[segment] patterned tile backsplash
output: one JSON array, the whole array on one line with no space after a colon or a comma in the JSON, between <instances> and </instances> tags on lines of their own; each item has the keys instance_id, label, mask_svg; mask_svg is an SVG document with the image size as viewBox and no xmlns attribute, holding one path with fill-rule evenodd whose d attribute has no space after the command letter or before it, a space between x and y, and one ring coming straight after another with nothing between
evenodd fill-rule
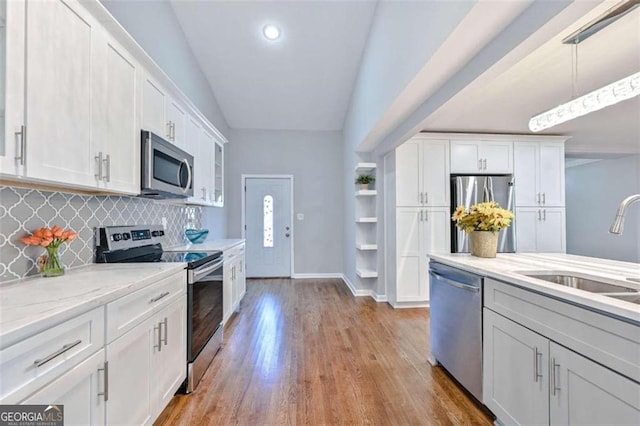
<instances>
[{"instance_id":1,"label":"patterned tile backsplash","mask_svg":"<svg viewBox=\"0 0 640 426\"><path fill-rule=\"evenodd\" d=\"M60 250L62 262L68 267L75 267L94 262L94 228L100 226L150 224L162 224L162 218L166 218L167 224L165 245L175 245L186 242L184 230L191 227L200 228L202 219L201 207L175 205L156 201L132 197L84 195L0 186L0 283L37 274L36 259L45 252L41 247L25 246L18 239L41 227L57 225L79 233L78 238L72 242L63 244Z\"/></svg>"}]
</instances>

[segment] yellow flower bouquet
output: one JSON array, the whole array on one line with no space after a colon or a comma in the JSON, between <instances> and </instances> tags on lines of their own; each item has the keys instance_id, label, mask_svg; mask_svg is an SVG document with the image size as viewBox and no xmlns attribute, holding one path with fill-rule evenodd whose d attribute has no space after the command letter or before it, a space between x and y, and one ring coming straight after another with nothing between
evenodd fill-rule
<instances>
[{"instance_id":1,"label":"yellow flower bouquet","mask_svg":"<svg viewBox=\"0 0 640 426\"><path fill-rule=\"evenodd\" d=\"M460 228L469 234L475 231L486 231L497 232L511 225L514 214L510 210L502 209L497 202L486 202L473 205L468 211L463 205L457 207L451 218L456 224Z\"/></svg>"}]
</instances>

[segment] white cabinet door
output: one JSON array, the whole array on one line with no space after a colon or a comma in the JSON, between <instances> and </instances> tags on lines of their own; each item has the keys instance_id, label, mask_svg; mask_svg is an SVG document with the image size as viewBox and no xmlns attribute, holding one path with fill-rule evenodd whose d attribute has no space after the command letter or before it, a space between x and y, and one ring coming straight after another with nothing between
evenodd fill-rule
<instances>
[{"instance_id":1,"label":"white cabinet door","mask_svg":"<svg viewBox=\"0 0 640 426\"><path fill-rule=\"evenodd\" d=\"M214 147L215 151L214 158L215 156L214 171L214 196L213 205L217 207L224 207L224 147L222 143L216 141Z\"/></svg>"},{"instance_id":2,"label":"white cabinet door","mask_svg":"<svg viewBox=\"0 0 640 426\"><path fill-rule=\"evenodd\" d=\"M497 417L502 424L525 425L542 425L549 423L549 400L548 395L549 377L548 373L549 351L549 340L485 308L483 318L483 402Z\"/></svg>"},{"instance_id":3,"label":"white cabinet door","mask_svg":"<svg viewBox=\"0 0 640 426\"><path fill-rule=\"evenodd\" d=\"M101 425L105 425L105 403L104 399L105 381L104 371L105 359L105 351L102 349L28 398L19 403L23 404L64 405L64 424L72 426ZM56 408L49 410L55 415Z\"/></svg>"},{"instance_id":4,"label":"white cabinet door","mask_svg":"<svg viewBox=\"0 0 640 426\"><path fill-rule=\"evenodd\" d=\"M514 145L514 164L515 186L515 204L519 206L525 206L530 207L539 205L541 194L540 196L538 186L539 154L539 143L517 142Z\"/></svg>"},{"instance_id":5,"label":"white cabinet door","mask_svg":"<svg viewBox=\"0 0 640 426\"><path fill-rule=\"evenodd\" d=\"M159 415L169 402L186 377L186 349L187 345L186 338L186 295L184 295L160 311L155 317L155 321L160 328L160 346L153 346L152 367L153 377L151 395L153 419Z\"/></svg>"},{"instance_id":6,"label":"white cabinet door","mask_svg":"<svg viewBox=\"0 0 640 426\"><path fill-rule=\"evenodd\" d=\"M152 348L158 345L158 331L154 327L153 321L150 319L143 322L114 341L107 346L107 358L109 365L109 398L107 404L107 424L113 425L148 424L153 420L151 399L150 395L153 377L158 372L152 371Z\"/></svg>"},{"instance_id":7,"label":"white cabinet door","mask_svg":"<svg viewBox=\"0 0 640 426\"><path fill-rule=\"evenodd\" d=\"M537 208L517 208L515 214L515 220L512 226L515 226L516 236L516 252L537 252L537 240L538 226L541 216L541 211Z\"/></svg>"},{"instance_id":8,"label":"white cabinet door","mask_svg":"<svg viewBox=\"0 0 640 426\"><path fill-rule=\"evenodd\" d=\"M92 59L96 41L95 32L96 23L76 0L53 0L44 2L30 2L27 11L27 26L26 119L28 124L26 154L26 174L30 177L80 186L95 186L94 168L91 133L92 73L97 71Z\"/></svg>"},{"instance_id":9,"label":"white cabinet door","mask_svg":"<svg viewBox=\"0 0 640 426\"><path fill-rule=\"evenodd\" d=\"M93 82L94 100L92 107L93 118L92 122L93 152L96 170L95 176L97 185L101 188L137 195L140 191L140 129L138 121L138 76L140 69L132 56L122 47L101 31L96 37L101 37L94 53L96 60L96 74Z\"/></svg>"},{"instance_id":10,"label":"white cabinet door","mask_svg":"<svg viewBox=\"0 0 640 426\"><path fill-rule=\"evenodd\" d=\"M245 256L243 251L239 259L238 263L237 276L236 282L238 289L238 311L239 307L241 301L246 293L246 284L245 261Z\"/></svg>"},{"instance_id":11,"label":"white cabinet door","mask_svg":"<svg viewBox=\"0 0 640 426\"><path fill-rule=\"evenodd\" d=\"M550 342L551 372L550 425L640 425L640 384L622 376L555 343Z\"/></svg>"},{"instance_id":12,"label":"white cabinet door","mask_svg":"<svg viewBox=\"0 0 640 426\"><path fill-rule=\"evenodd\" d=\"M483 163L483 173L513 173L513 142L495 141L480 141L480 157Z\"/></svg>"},{"instance_id":13,"label":"white cabinet door","mask_svg":"<svg viewBox=\"0 0 640 426\"><path fill-rule=\"evenodd\" d=\"M233 311L233 305L234 277L234 261L230 260L225 262L223 268L223 323L226 324L231 315Z\"/></svg>"},{"instance_id":14,"label":"white cabinet door","mask_svg":"<svg viewBox=\"0 0 640 426\"><path fill-rule=\"evenodd\" d=\"M482 171L482 164L480 161L480 146L478 141L460 141L452 140L450 146L451 168L451 173L478 173Z\"/></svg>"},{"instance_id":15,"label":"white cabinet door","mask_svg":"<svg viewBox=\"0 0 640 426\"><path fill-rule=\"evenodd\" d=\"M165 105L167 97L163 88L150 77L145 74L143 80L142 87L142 129L152 132L166 139L170 136L168 123L165 119Z\"/></svg>"},{"instance_id":16,"label":"white cabinet door","mask_svg":"<svg viewBox=\"0 0 640 426\"><path fill-rule=\"evenodd\" d=\"M565 252L566 229L565 208L543 208L541 211L541 219L538 223L537 232L537 252Z\"/></svg>"},{"instance_id":17,"label":"white cabinet door","mask_svg":"<svg viewBox=\"0 0 640 426\"><path fill-rule=\"evenodd\" d=\"M422 188L424 205L431 206L448 206L450 197L449 184L449 142L446 140L424 140L421 144L421 164L420 168L422 177Z\"/></svg>"},{"instance_id":18,"label":"white cabinet door","mask_svg":"<svg viewBox=\"0 0 640 426\"><path fill-rule=\"evenodd\" d=\"M168 139L181 149L185 149L186 145L185 137L186 135L187 115L182 107L177 102L170 98L167 99L167 118L169 129Z\"/></svg>"},{"instance_id":19,"label":"white cabinet door","mask_svg":"<svg viewBox=\"0 0 640 426\"><path fill-rule=\"evenodd\" d=\"M424 280L421 278L423 266L421 243L421 216L423 213L423 209L415 208L398 208L396 212L397 217L396 232L397 261L396 294L396 302L413 302L426 300L427 296L427 288L424 287Z\"/></svg>"},{"instance_id":20,"label":"white cabinet door","mask_svg":"<svg viewBox=\"0 0 640 426\"><path fill-rule=\"evenodd\" d=\"M424 300L428 301L430 297L429 292L429 264L428 254L432 252L449 253L450 249L450 214L448 208L428 208L423 210L420 216L421 222L420 231L421 235L420 276L420 284L424 294Z\"/></svg>"},{"instance_id":21,"label":"white cabinet door","mask_svg":"<svg viewBox=\"0 0 640 426\"><path fill-rule=\"evenodd\" d=\"M421 161L420 156L421 153L420 142L416 141L409 141L396 148L396 206L405 207L421 206L422 202L420 198L422 176L420 170L420 165Z\"/></svg>"},{"instance_id":22,"label":"white cabinet door","mask_svg":"<svg viewBox=\"0 0 640 426\"><path fill-rule=\"evenodd\" d=\"M22 175L24 170L24 157L17 160L16 157L21 157L23 153L23 126L25 122L24 116L25 42L25 1L1 1L0 6L0 22L4 22L4 28L0 27L0 173L15 175Z\"/></svg>"},{"instance_id":23,"label":"white cabinet door","mask_svg":"<svg viewBox=\"0 0 640 426\"><path fill-rule=\"evenodd\" d=\"M213 203L215 196L214 179L215 145L214 139L206 130L202 133L200 154L201 156L201 164L203 168L201 171L202 175L200 181L203 187L205 195L205 201L208 203Z\"/></svg>"},{"instance_id":24,"label":"white cabinet door","mask_svg":"<svg viewBox=\"0 0 640 426\"><path fill-rule=\"evenodd\" d=\"M543 206L552 206L563 207L565 204L565 177L564 154L564 143L542 143L539 147L539 192L541 192L541 202Z\"/></svg>"}]
</instances>

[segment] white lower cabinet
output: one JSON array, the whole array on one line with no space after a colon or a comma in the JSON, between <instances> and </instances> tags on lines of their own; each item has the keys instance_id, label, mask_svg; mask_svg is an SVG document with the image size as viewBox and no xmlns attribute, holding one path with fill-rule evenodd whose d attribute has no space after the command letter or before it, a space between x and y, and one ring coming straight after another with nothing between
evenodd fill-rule
<instances>
[{"instance_id":1,"label":"white lower cabinet","mask_svg":"<svg viewBox=\"0 0 640 426\"><path fill-rule=\"evenodd\" d=\"M499 423L509 425L640 425L640 387L638 383L568 349L490 310L485 308L483 319L483 383L484 403L497 417Z\"/></svg>"},{"instance_id":2,"label":"white lower cabinet","mask_svg":"<svg viewBox=\"0 0 640 426\"><path fill-rule=\"evenodd\" d=\"M246 292L245 255L245 245L241 244L224 252L225 261L223 269L223 323L227 323L234 310L239 311L240 303Z\"/></svg>"},{"instance_id":3,"label":"white lower cabinet","mask_svg":"<svg viewBox=\"0 0 640 426\"><path fill-rule=\"evenodd\" d=\"M510 320L485 308L483 312L483 396L485 405L492 411L503 424L521 425L538 425L547 424L549 420L548 365L548 340Z\"/></svg>"},{"instance_id":4,"label":"white lower cabinet","mask_svg":"<svg viewBox=\"0 0 640 426\"><path fill-rule=\"evenodd\" d=\"M399 303L408 302L416 302L423 303L429 301L428 262L427 253L432 252L446 252L449 247L449 209L445 207L439 208L396 208L396 272L393 284L395 288L390 293L390 303L395 306Z\"/></svg>"},{"instance_id":5,"label":"white lower cabinet","mask_svg":"<svg viewBox=\"0 0 640 426\"><path fill-rule=\"evenodd\" d=\"M154 421L164 408L186 377L186 296L182 295L178 298L107 346L107 357L109 368L109 398L107 404L107 424L112 425L137 424L149 424Z\"/></svg>"},{"instance_id":6,"label":"white lower cabinet","mask_svg":"<svg viewBox=\"0 0 640 426\"><path fill-rule=\"evenodd\" d=\"M102 349L26 399L20 402L20 404L64 405L64 424L70 426L105 425L105 381L104 366L105 351Z\"/></svg>"},{"instance_id":7,"label":"white lower cabinet","mask_svg":"<svg viewBox=\"0 0 640 426\"><path fill-rule=\"evenodd\" d=\"M515 222L517 241L517 252L566 252L566 229L565 208L516 208L515 218Z\"/></svg>"}]
</instances>

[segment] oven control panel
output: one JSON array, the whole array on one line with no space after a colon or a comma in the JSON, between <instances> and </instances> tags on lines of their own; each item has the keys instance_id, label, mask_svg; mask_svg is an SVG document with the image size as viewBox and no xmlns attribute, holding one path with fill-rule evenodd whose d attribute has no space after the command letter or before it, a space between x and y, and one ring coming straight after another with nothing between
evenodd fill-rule
<instances>
[{"instance_id":1,"label":"oven control panel","mask_svg":"<svg viewBox=\"0 0 640 426\"><path fill-rule=\"evenodd\" d=\"M160 225L142 225L140 226L114 226L97 228L96 242L96 246L100 246L102 249L110 251L139 247L163 242L165 233L164 228Z\"/></svg>"}]
</instances>

